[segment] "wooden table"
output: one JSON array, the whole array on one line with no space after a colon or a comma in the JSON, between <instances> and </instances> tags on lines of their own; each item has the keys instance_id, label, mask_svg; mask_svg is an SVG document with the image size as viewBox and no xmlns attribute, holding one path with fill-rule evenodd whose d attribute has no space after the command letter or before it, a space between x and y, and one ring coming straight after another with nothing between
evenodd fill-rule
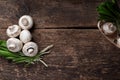
<instances>
[{"instance_id":1,"label":"wooden table","mask_svg":"<svg viewBox=\"0 0 120 80\"><path fill-rule=\"evenodd\" d=\"M34 27L31 31L32 31L33 39L39 45L39 49L42 49L47 46L51 44L54 44L54 48L52 50L51 54L44 56L44 61L50 66L47 68L40 63L35 64L28 67L25 67L21 64L15 64L3 58L0 58L0 80L120 80L120 49L119 49L113 45L107 40L102 35L97 28L96 24L97 24L97 16L96 8L101 2L106 0L0 0L0 39L3 40L7 40L8 38L6 34L6 28L11 25L16 24L18 24L18 19L23 15L27 14L32 16L35 22Z\"/></svg>"}]
</instances>

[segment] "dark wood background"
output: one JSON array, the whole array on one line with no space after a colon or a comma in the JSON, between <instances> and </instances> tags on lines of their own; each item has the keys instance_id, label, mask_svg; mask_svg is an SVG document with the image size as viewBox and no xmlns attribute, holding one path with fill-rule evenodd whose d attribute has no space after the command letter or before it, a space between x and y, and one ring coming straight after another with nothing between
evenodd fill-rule
<instances>
[{"instance_id":1,"label":"dark wood background","mask_svg":"<svg viewBox=\"0 0 120 80\"><path fill-rule=\"evenodd\" d=\"M107 40L102 35L97 28L96 24L97 24L97 16L96 8L100 3L104 1L105 0L0 0L0 39L3 40L7 40L8 38L6 34L6 28L9 26L14 24L18 24L18 20L21 16L26 14L32 16L35 22L34 27L32 30L33 40L39 45L39 49L41 49L47 46L47 45L54 44L54 48L52 50L51 54L45 56L44 59L49 66L48 68L44 67L41 63L38 63L29 67L25 67L21 64L15 64L4 59L5 58L0 58L0 80L120 80L120 49L119 49L113 45Z\"/></svg>"}]
</instances>

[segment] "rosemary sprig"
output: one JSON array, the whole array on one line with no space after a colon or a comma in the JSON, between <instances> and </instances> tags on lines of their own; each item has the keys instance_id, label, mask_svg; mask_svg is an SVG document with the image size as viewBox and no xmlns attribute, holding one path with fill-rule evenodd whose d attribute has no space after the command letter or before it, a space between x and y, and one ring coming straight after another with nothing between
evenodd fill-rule
<instances>
[{"instance_id":1,"label":"rosemary sprig","mask_svg":"<svg viewBox=\"0 0 120 80\"><path fill-rule=\"evenodd\" d=\"M11 60L16 63L27 63L27 65L31 64L35 64L34 63L39 61L45 65L47 68L48 66L42 59L43 55L50 53L49 49L50 49L54 46L52 45L51 45L45 48L39 52L36 56L32 57L28 57L23 55L22 52L20 52L14 53L9 51L6 46L6 41L2 40L0 40L0 56L4 57L6 59Z\"/></svg>"},{"instance_id":2,"label":"rosemary sprig","mask_svg":"<svg viewBox=\"0 0 120 80\"><path fill-rule=\"evenodd\" d=\"M99 20L107 22L111 22L115 25L116 25L118 32L119 35L120 33L120 9L118 5L117 0L108 0L100 4L97 8L97 10L99 14Z\"/></svg>"}]
</instances>

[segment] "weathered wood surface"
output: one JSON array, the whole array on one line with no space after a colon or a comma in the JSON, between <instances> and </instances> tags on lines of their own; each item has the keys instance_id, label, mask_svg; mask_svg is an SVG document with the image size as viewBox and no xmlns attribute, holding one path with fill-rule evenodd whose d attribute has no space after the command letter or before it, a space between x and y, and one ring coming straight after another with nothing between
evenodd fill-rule
<instances>
[{"instance_id":1,"label":"weathered wood surface","mask_svg":"<svg viewBox=\"0 0 120 80\"><path fill-rule=\"evenodd\" d=\"M0 0L0 40L7 40L8 38L6 35L5 31L8 26L18 23L18 19L23 15L28 14L32 16L34 20L35 24L34 23L34 28L32 29L33 39L39 45L39 49L41 49L51 44L54 44L54 48L52 50L51 54L45 56L44 59L49 66L48 68L44 67L41 63L38 63L29 67L25 67L21 64L15 64L6 60L5 59L0 57L0 80L120 80L120 49L117 48L107 41L97 29L96 22L97 24L97 15L96 8L98 4L106 0Z\"/></svg>"},{"instance_id":2,"label":"weathered wood surface","mask_svg":"<svg viewBox=\"0 0 120 80\"><path fill-rule=\"evenodd\" d=\"M35 28L62 28L66 27L70 28L77 27L77 28L82 27L96 27L97 19L97 15L96 8L100 2L105 1L103 0L69 0L19 0L21 1L15 0L0 0L0 27L2 28L6 28L8 26L12 24L17 24L19 17L21 17L23 15L27 14L31 15L34 19L35 24Z\"/></svg>"},{"instance_id":3,"label":"weathered wood surface","mask_svg":"<svg viewBox=\"0 0 120 80\"><path fill-rule=\"evenodd\" d=\"M17 65L7 61L2 58L0 58L0 76L1 80L10 80L8 79L15 80L119 80L120 78L120 50L107 41L100 33L98 30L83 30L69 29L71 30L63 29L59 29L61 30L55 29L50 29L52 30L46 29L38 29L32 31L34 38L33 36L33 40L37 42L39 46L40 49L50 44L54 44L55 45L53 49L52 50L51 54L45 56L44 60L48 63L49 67L47 68L46 68L40 63L33 65L28 68L26 68L22 65ZM6 40L7 38L5 33L5 29L1 29L0 32L1 35L2 33L4 34L0 36L0 39L2 39Z\"/></svg>"}]
</instances>

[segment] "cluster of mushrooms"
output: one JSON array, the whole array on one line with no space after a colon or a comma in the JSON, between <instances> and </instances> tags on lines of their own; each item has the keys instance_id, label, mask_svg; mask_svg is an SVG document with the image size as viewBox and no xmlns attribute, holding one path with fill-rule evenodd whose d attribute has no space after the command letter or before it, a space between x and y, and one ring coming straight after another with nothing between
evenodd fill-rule
<instances>
[{"instance_id":1,"label":"cluster of mushrooms","mask_svg":"<svg viewBox=\"0 0 120 80\"><path fill-rule=\"evenodd\" d=\"M18 24L20 25L13 25L8 27L6 31L7 35L10 37L7 41L7 46L8 50L10 50L12 52L18 52L22 50L23 54L26 56L32 57L36 55L38 52L38 45L34 42L30 41L32 40L32 36L29 30L30 29L31 29L33 25L33 21L32 17L28 15L25 15L20 18Z\"/></svg>"},{"instance_id":2,"label":"cluster of mushrooms","mask_svg":"<svg viewBox=\"0 0 120 80\"><path fill-rule=\"evenodd\" d=\"M117 28L113 23L109 22L104 22L100 21L98 22L98 26L99 30L104 34L102 35L105 35L108 40L109 40L115 45L119 48L120 48L120 38L118 33L117 32Z\"/></svg>"}]
</instances>

